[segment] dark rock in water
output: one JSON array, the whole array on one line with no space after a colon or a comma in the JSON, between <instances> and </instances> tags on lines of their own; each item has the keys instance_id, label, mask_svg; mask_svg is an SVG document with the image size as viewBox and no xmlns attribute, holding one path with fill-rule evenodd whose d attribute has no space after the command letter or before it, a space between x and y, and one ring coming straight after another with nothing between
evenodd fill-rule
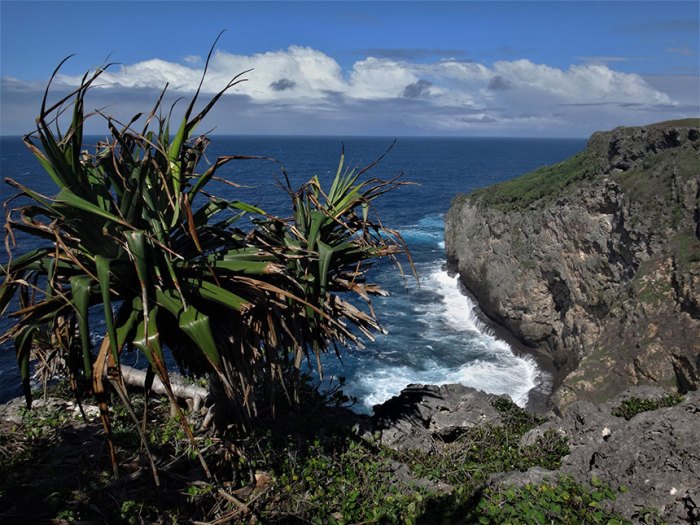
<instances>
[{"instance_id":1,"label":"dark rock in water","mask_svg":"<svg viewBox=\"0 0 700 525\"><path fill-rule=\"evenodd\" d=\"M563 459L561 468L556 471L531 469L525 473L512 473L495 478L492 482L505 485L531 483L538 483L546 479L555 480L558 475L571 475L578 483L587 484L596 478L615 489L624 485L626 491L618 493L615 501L608 504L612 509L629 519L646 508L656 508L662 521L669 523L700 523L700 398L700 392L689 392L678 405L640 413L628 420L612 415L612 410L625 400L634 397L645 399L658 399L667 394L661 390L638 387L625 392L609 403L598 405L585 401L574 402L564 412L563 417L540 426L523 436L523 444L531 444L548 429L553 429L569 437L571 453Z\"/></svg>"},{"instance_id":2,"label":"dark rock in water","mask_svg":"<svg viewBox=\"0 0 700 525\"><path fill-rule=\"evenodd\" d=\"M435 451L435 441L448 442L454 440L462 430L484 424L501 424L500 415L492 405L492 401L500 397L458 384L438 386L413 384L405 388L401 393L382 404L375 406L372 424L375 439L382 445L398 450L416 450L426 452Z\"/></svg>"},{"instance_id":3,"label":"dark rock in water","mask_svg":"<svg viewBox=\"0 0 700 525\"><path fill-rule=\"evenodd\" d=\"M585 151L554 166L549 166L520 178L456 198L446 218L445 240L448 262L476 298L485 314L527 346L547 355L559 372L552 401L559 410L578 399L604 403L630 386L649 384L686 391L700 387L700 133L697 119L593 134Z\"/></svg>"}]
</instances>

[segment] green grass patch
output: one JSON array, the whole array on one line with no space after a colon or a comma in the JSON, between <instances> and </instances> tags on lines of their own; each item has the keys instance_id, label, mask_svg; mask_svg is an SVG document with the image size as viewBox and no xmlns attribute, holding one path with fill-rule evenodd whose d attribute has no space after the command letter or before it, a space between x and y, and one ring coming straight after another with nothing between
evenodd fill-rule
<instances>
[{"instance_id":1,"label":"green grass patch","mask_svg":"<svg viewBox=\"0 0 700 525\"><path fill-rule=\"evenodd\" d=\"M592 177L597 171L596 163L591 156L585 152L581 152L568 159L553 165L544 167L515 179L471 192L465 197L472 201L504 211L523 209L535 203L543 205L572 183Z\"/></svg>"},{"instance_id":2,"label":"green grass patch","mask_svg":"<svg viewBox=\"0 0 700 525\"><path fill-rule=\"evenodd\" d=\"M681 270L687 269L691 265L700 262L700 240L695 236L693 232L687 232L676 235L671 242L673 244L676 263Z\"/></svg>"},{"instance_id":3,"label":"green grass patch","mask_svg":"<svg viewBox=\"0 0 700 525\"><path fill-rule=\"evenodd\" d=\"M660 218L665 218L664 222L674 226L678 225L682 218L682 210L679 203L675 201L674 188L675 183L682 184L700 171L700 161L694 149L672 148L647 157L643 163L636 167L627 171L613 173L614 177L619 183L625 194L634 202L641 206L643 213L649 215L647 219L652 219L656 221ZM681 191L679 187L675 191Z\"/></svg>"},{"instance_id":4,"label":"green grass patch","mask_svg":"<svg viewBox=\"0 0 700 525\"><path fill-rule=\"evenodd\" d=\"M409 465L414 476L448 484L454 488L451 501L431 510L433 523L457 523L474 506L474 499L492 474L513 471L524 471L533 466L554 469L560 466L561 458L569 452L567 439L554 431L548 431L531 446L521 446L520 441L524 433L541 423L542 419L521 409L508 399L500 398L493 404L501 414L504 424L500 426L488 425L467 429L454 441L441 444L436 453L429 454L417 451L394 453L396 459Z\"/></svg>"},{"instance_id":5,"label":"green grass patch","mask_svg":"<svg viewBox=\"0 0 700 525\"><path fill-rule=\"evenodd\" d=\"M681 119L671 120L650 124L644 127L655 128L685 127L696 128L700 127L700 118L687 118L685 119Z\"/></svg>"},{"instance_id":6,"label":"green grass patch","mask_svg":"<svg viewBox=\"0 0 700 525\"><path fill-rule=\"evenodd\" d=\"M632 397L624 401L612 410L612 415L619 417L623 417L627 420L642 412L656 410L660 408L675 406L683 400L683 396L679 394L669 394L658 399L650 398L645 399L636 397Z\"/></svg>"},{"instance_id":7,"label":"green grass patch","mask_svg":"<svg viewBox=\"0 0 700 525\"><path fill-rule=\"evenodd\" d=\"M673 288L671 282L667 280L640 279L638 280L636 298L642 302L653 305L658 305L672 296L673 292Z\"/></svg>"}]
</instances>

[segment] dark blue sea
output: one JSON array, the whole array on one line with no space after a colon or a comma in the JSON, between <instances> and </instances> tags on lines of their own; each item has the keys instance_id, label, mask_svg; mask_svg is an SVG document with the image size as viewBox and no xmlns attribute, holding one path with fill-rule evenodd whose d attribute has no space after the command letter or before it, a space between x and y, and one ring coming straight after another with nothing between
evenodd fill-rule
<instances>
[{"instance_id":1,"label":"dark blue sea","mask_svg":"<svg viewBox=\"0 0 700 525\"><path fill-rule=\"evenodd\" d=\"M586 141L579 139L434 138L398 138L388 155L367 175L387 179L404 172L405 180L415 182L379 199L377 209L384 223L402 233L414 258L420 282L416 283L405 263L406 278L402 279L390 263L381 263L374 268L374 279L392 293L389 298L374 299L375 309L387 334L366 342L366 349L345 349L341 362L332 354L324 362L325 381L343 375L346 379L345 393L358 398L357 410L364 411L396 394L409 383L461 383L494 393L507 393L521 406L527 402L529 390L548 381L531 358L515 356L509 346L480 323L470 300L460 293L456 279L448 275L444 268L443 218L456 194L516 177L541 166L558 162L583 149ZM288 197L278 185L282 178L280 164L286 169L293 185L297 186L316 174L325 183L335 175L341 148L344 143L347 165L363 167L384 153L393 142L393 138L285 137L249 137L213 136L207 155L210 162L225 154L257 155L276 158L279 163L251 160L230 164L218 174L242 187L220 184L213 192L219 195L256 204L268 212L289 215ZM2 179L11 177L44 194L55 192L52 182L18 138L2 137L0 141L0 167ZM0 348L0 403L19 394L19 380L12 344ZM30 239L18 235L18 253L34 248ZM14 194L14 190L2 182L0 192L3 202ZM102 324L96 321L93 339L98 345ZM143 358L127 357L127 364L143 365ZM0 320L0 330L4 332L11 321L5 317ZM0 261L7 261L7 254L0 248Z\"/></svg>"}]
</instances>

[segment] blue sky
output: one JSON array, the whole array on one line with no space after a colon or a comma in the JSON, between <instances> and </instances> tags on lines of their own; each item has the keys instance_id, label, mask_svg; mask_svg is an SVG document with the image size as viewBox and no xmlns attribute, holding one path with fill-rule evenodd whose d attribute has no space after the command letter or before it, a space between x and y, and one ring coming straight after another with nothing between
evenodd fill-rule
<instances>
[{"instance_id":1,"label":"blue sky","mask_svg":"<svg viewBox=\"0 0 700 525\"><path fill-rule=\"evenodd\" d=\"M247 80L225 97L207 123L218 133L259 134L535 136L586 136L596 130L700 114L698 2L648 1L596 2L563 1L471 2L151 2L126 1L44 2L1 0L2 135L29 132L48 76L63 57L74 54L55 83L55 97L74 86L83 72L108 60L119 62L107 72L89 102L121 118L149 108L167 81L172 98L191 95L199 80L207 50L221 29L226 31L218 42L204 89L211 94L219 89L235 74L252 67ZM92 131L100 132L102 123L94 120Z\"/></svg>"}]
</instances>

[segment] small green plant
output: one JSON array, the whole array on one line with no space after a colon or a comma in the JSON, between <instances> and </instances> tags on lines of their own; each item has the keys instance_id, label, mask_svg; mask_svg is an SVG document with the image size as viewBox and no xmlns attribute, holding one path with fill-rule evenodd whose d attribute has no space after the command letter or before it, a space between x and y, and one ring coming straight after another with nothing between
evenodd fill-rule
<instances>
[{"instance_id":1,"label":"small green plant","mask_svg":"<svg viewBox=\"0 0 700 525\"><path fill-rule=\"evenodd\" d=\"M201 499L206 496L210 495L214 490L212 484L204 483L200 482L200 483L190 485L187 489L187 497L190 502L195 502Z\"/></svg>"},{"instance_id":2,"label":"small green plant","mask_svg":"<svg viewBox=\"0 0 700 525\"><path fill-rule=\"evenodd\" d=\"M75 512L71 510L62 510L56 514L56 518L57 520L68 523L73 523L77 522Z\"/></svg>"},{"instance_id":3,"label":"small green plant","mask_svg":"<svg viewBox=\"0 0 700 525\"><path fill-rule=\"evenodd\" d=\"M498 398L491 403L499 413L504 422L504 426L516 433L522 434L538 425L543 423L546 420L530 412L525 411L512 401L509 397L504 396Z\"/></svg>"},{"instance_id":4,"label":"small green plant","mask_svg":"<svg viewBox=\"0 0 700 525\"><path fill-rule=\"evenodd\" d=\"M634 522L643 525L666 525L666 522L662 520L657 509L650 507L643 507L633 513L632 518Z\"/></svg>"},{"instance_id":5,"label":"small green plant","mask_svg":"<svg viewBox=\"0 0 700 525\"><path fill-rule=\"evenodd\" d=\"M624 401L612 410L612 415L619 417L623 417L627 420L642 412L655 410L661 408L669 407L677 405L683 400L683 396L679 394L669 394L658 399L650 398L645 399L636 397L632 397Z\"/></svg>"},{"instance_id":6,"label":"small green plant","mask_svg":"<svg viewBox=\"0 0 700 525\"><path fill-rule=\"evenodd\" d=\"M120 510L120 516L125 522L130 523L135 523L139 521L140 514L141 510L141 505L137 501L131 500L125 500L121 503Z\"/></svg>"},{"instance_id":7,"label":"small green plant","mask_svg":"<svg viewBox=\"0 0 700 525\"><path fill-rule=\"evenodd\" d=\"M46 437L65 424L71 419L70 415L59 407L44 407L36 410L20 409L19 413L22 419L21 427L18 430L24 434L27 438L36 439Z\"/></svg>"},{"instance_id":8,"label":"small green plant","mask_svg":"<svg viewBox=\"0 0 700 525\"><path fill-rule=\"evenodd\" d=\"M467 522L486 525L505 524L547 524L551 523L576 525L581 524L593 524L620 525L628 522L621 517L605 509L603 503L616 499L616 493L612 488L595 480L593 487L589 488L579 484L569 477L560 477L555 483L547 482L536 484L527 484L521 487L489 488L485 490Z\"/></svg>"}]
</instances>

